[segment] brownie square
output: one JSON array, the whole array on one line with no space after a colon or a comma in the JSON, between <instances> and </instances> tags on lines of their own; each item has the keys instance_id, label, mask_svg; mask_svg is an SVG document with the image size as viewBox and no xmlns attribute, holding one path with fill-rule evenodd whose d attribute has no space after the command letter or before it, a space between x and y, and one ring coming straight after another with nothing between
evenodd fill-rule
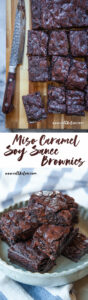
<instances>
[{"instance_id":1,"label":"brownie square","mask_svg":"<svg viewBox=\"0 0 88 300\"><path fill-rule=\"evenodd\" d=\"M78 205L75 203L73 198L67 195L64 195L58 192L49 192L45 193L43 192L39 192L41 193L33 194L32 193L29 203L29 214L32 216L36 216L37 220L42 224L46 224L65 225L69 225L73 223L77 223L78 221Z\"/></svg>"},{"instance_id":2,"label":"brownie square","mask_svg":"<svg viewBox=\"0 0 88 300\"><path fill-rule=\"evenodd\" d=\"M47 272L54 266L54 262L50 260L50 258L45 254L36 249L33 249L30 241L26 241L28 242L22 243L23 242L18 243L11 247L10 248L8 251L8 257L10 260L12 262L19 265L32 272L40 272L42 273Z\"/></svg>"},{"instance_id":3,"label":"brownie square","mask_svg":"<svg viewBox=\"0 0 88 300\"><path fill-rule=\"evenodd\" d=\"M66 257L70 259L75 262L78 262L81 258L83 256L87 253L88 253L88 238L86 238L86 236L80 233L76 233L78 234L73 238L75 239L72 239L68 246L64 249L63 254Z\"/></svg>"},{"instance_id":4,"label":"brownie square","mask_svg":"<svg viewBox=\"0 0 88 300\"><path fill-rule=\"evenodd\" d=\"M54 1L52 0L43 0L43 1L41 0L41 25L43 29L49 30L53 28L54 26Z\"/></svg>"},{"instance_id":5,"label":"brownie square","mask_svg":"<svg viewBox=\"0 0 88 300\"><path fill-rule=\"evenodd\" d=\"M84 105L84 92L75 90L67 90L66 93L66 105Z\"/></svg>"},{"instance_id":6,"label":"brownie square","mask_svg":"<svg viewBox=\"0 0 88 300\"><path fill-rule=\"evenodd\" d=\"M52 73L52 81L57 81L63 83L65 82L68 76L69 69L70 65L70 59L68 58L61 57L55 56L53 56L52 59L52 71L51 69Z\"/></svg>"},{"instance_id":7,"label":"brownie square","mask_svg":"<svg viewBox=\"0 0 88 300\"><path fill-rule=\"evenodd\" d=\"M71 52L73 56L84 56L88 55L88 36L87 31L82 30L80 31L70 31L70 44Z\"/></svg>"},{"instance_id":8,"label":"brownie square","mask_svg":"<svg viewBox=\"0 0 88 300\"><path fill-rule=\"evenodd\" d=\"M73 231L73 229L68 226L64 226L46 225L42 225L42 226L38 228L34 234L32 242L32 245L34 249L37 249L48 256L51 260L55 260L61 253L66 246L69 242L72 237Z\"/></svg>"},{"instance_id":9,"label":"brownie square","mask_svg":"<svg viewBox=\"0 0 88 300\"><path fill-rule=\"evenodd\" d=\"M39 82L37 81L44 82L48 81L48 63L47 58L43 57L35 56L31 56L33 57L28 57L29 69L29 80L33 82Z\"/></svg>"},{"instance_id":10,"label":"brownie square","mask_svg":"<svg viewBox=\"0 0 88 300\"><path fill-rule=\"evenodd\" d=\"M88 87L87 85L85 92L85 110L88 111Z\"/></svg>"},{"instance_id":11,"label":"brownie square","mask_svg":"<svg viewBox=\"0 0 88 300\"><path fill-rule=\"evenodd\" d=\"M41 0L31 0L31 7L32 21L32 29L36 29L41 28Z\"/></svg>"},{"instance_id":12,"label":"brownie square","mask_svg":"<svg viewBox=\"0 0 88 300\"><path fill-rule=\"evenodd\" d=\"M54 26L55 28L72 27L76 22L75 7L74 3L72 2L74 1L53 1L54 3Z\"/></svg>"},{"instance_id":13,"label":"brownie square","mask_svg":"<svg viewBox=\"0 0 88 300\"><path fill-rule=\"evenodd\" d=\"M78 104L74 105L75 104L71 105L67 105L67 113L68 115L72 115L85 116L85 106L83 105L76 105Z\"/></svg>"},{"instance_id":14,"label":"brownie square","mask_svg":"<svg viewBox=\"0 0 88 300\"><path fill-rule=\"evenodd\" d=\"M65 91L64 87L57 87L49 86L48 89L48 112L51 113L65 113L66 111L65 96Z\"/></svg>"},{"instance_id":15,"label":"brownie square","mask_svg":"<svg viewBox=\"0 0 88 300\"><path fill-rule=\"evenodd\" d=\"M57 101L57 103L62 104L66 103L65 102L65 88L63 87L56 87L49 85L48 88L48 100L49 102L53 101Z\"/></svg>"},{"instance_id":16,"label":"brownie square","mask_svg":"<svg viewBox=\"0 0 88 300\"><path fill-rule=\"evenodd\" d=\"M49 49L48 54L51 55L64 55L64 56L68 54L68 41L66 32L64 30L62 31L55 31L51 32L49 40Z\"/></svg>"},{"instance_id":17,"label":"brownie square","mask_svg":"<svg viewBox=\"0 0 88 300\"><path fill-rule=\"evenodd\" d=\"M86 63L82 61L72 60L71 62L71 66L69 72L69 73L66 84L67 84L68 87L72 89L75 88L79 88L77 89L83 90L85 86L87 83L87 68Z\"/></svg>"},{"instance_id":18,"label":"brownie square","mask_svg":"<svg viewBox=\"0 0 88 300\"><path fill-rule=\"evenodd\" d=\"M29 30L28 33L28 48L27 53L28 55L37 56L47 56L48 46L48 34L47 34L42 31Z\"/></svg>"},{"instance_id":19,"label":"brownie square","mask_svg":"<svg viewBox=\"0 0 88 300\"><path fill-rule=\"evenodd\" d=\"M3 214L0 220L0 235L1 239L5 241L10 245L21 240L25 240L32 237L33 234L36 228L37 228L39 224L36 218L37 217L32 218L29 216L27 208L20 208L22 209L14 210L10 211Z\"/></svg>"},{"instance_id":20,"label":"brownie square","mask_svg":"<svg viewBox=\"0 0 88 300\"><path fill-rule=\"evenodd\" d=\"M28 121L28 123L33 122L39 121L46 118L47 117L46 114L44 106L42 102L41 96L40 93L34 93L36 94L32 94L25 96L22 97L24 106Z\"/></svg>"}]
</instances>

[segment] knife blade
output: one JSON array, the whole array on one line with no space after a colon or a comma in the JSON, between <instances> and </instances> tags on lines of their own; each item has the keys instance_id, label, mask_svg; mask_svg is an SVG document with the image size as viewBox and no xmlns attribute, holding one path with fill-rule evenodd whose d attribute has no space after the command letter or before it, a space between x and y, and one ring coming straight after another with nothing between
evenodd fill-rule
<instances>
[{"instance_id":1,"label":"knife blade","mask_svg":"<svg viewBox=\"0 0 88 300\"><path fill-rule=\"evenodd\" d=\"M13 103L13 99L15 90L16 78L16 69L19 64L22 64L24 51L25 37L26 21L25 2L24 0L18 0L18 2L16 12L15 23L13 37L11 52L8 76L6 86L3 103L2 109L3 113L7 114L13 110L14 108Z\"/></svg>"}]
</instances>

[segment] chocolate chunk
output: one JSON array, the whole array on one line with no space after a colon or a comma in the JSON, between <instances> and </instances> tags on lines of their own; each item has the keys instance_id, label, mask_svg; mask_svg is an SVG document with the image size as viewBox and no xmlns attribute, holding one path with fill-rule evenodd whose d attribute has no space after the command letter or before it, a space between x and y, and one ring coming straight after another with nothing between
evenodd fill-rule
<instances>
[{"instance_id":1,"label":"chocolate chunk","mask_svg":"<svg viewBox=\"0 0 88 300\"><path fill-rule=\"evenodd\" d=\"M70 34L70 44L71 52L73 56L84 56L88 55L88 36L87 31L82 30L80 31L71 31Z\"/></svg>"},{"instance_id":2,"label":"chocolate chunk","mask_svg":"<svg viewBox=\"0 0 88 300\"><path fill-rule=\"evenodd\" d=\"M19 265L32 272L38 272L42 273L47 272L54 266L54 262L50 260L50 258L45 254L39 251L40 250L33 249L30 241L26 241L28 242L22 243L23 242L18 243L11 247L10 248L8 251L8 257L12 263L18 264Z\"/></svg>"},{"instance_id":3,"label":"chocolate chunk","mask_svg":"<svg viewBox=\"0 0 88 300\"><path fill-rule=\"evenodd\" d=\"M88 238L86 238L86 236L80 233L76 233L78 234L73 238L75 239L72 239L68 246L64 249L63 254L66 257L70 259L75 262L78 262L81 258L83 256L87 253L88 253Z\"/></svg>"},{"instance_id":4,"label":"chocolate chunk","mask_svg":"<svg viewBox=\"0 0 88 300\"><path fill-rule=\"evenodd\" d=\"M6 241L9 245L13 244L18 241L23 240L27 240L25 239L31 238L35 230L38 226L39 224L36 218L37 217L31 218L28 214L28 210L25 208L21 208L23 209L14 210L7 212L3 214L0 220L0 236L2 240Z\"/></svg>"},{"instance_id":5,"label":"chocolate chunk","mask_svg":"<svg viewBox=\"0 0 88 300\"><path fill-rule=\"evenodd\" d=\"M72 89L73 88L77 88L81 90L83 90L87 83L87 67L85 62L74 60L72 60L72 64L70 69L67 81L67 83L66 83L68 87Z\"/></svg>"},{"instance_id":6,"label":"chocolate chunk","mask_svg":"<svg viewBox=\"0 0 88 300\"><path fill-rule=\"evenodd\" d=\"M47 58L36 56L31 56L33 57L28 57L29 69L29 80L35 82L39 81L44 82L48 81L48 63Z\"/></svg>"},{"instance_id":7,"label":"chocolate chunk","mask_svg":"<svg viewBox=\"0 0 88 300\"><path fill-rule=\"evenodd\" d=\"M34 249L37 249L48 256L51 260L54 260L60 255L64 248L69 242L72 237L73 231L69 226L62 226L48 225L43 225L37 229L33 237L32 244L32 245Z\"/></svg>"},{"instance_id":8,"label":"chocolate chunk","mask_svg":"<svg viewBox=\"0 0 88 300\"><path fill-rule=\"evenodd\" d=\"M48 46L48 35L42 31L39 31L31 30L29 31L28 32L28 48L27 53L28 55L37 56L47 56Z\"/></svg>"},{"instance_id":9,"label":"chocolate chunk","mask_svg":"<svg viewBox=\"0 0 88 300\"><path fill-rule=\"evenodd\" d=\"M33 122L39 121L46 118L47 117L46 114L44 106L42 102L41 96L40 93L34 93L36 94L32 94L25 96L22 97L26 113L28 121L28 123Z\"/></svg>"},{"instance_id":10,"label":"chocolate chunk","mask_svg":"<svg viewBox=\"0 0 88 300\"><path fill-rule=\"evenodd\" d=\"M50 36L49 45L49 52L48 50L49 55L64 55L64 56L68 54L68 41L66 32L64 30L62 31L55 31L51 32Z\"/></svg>"},{"instance_id":11,"label":"chocolate chunk","mask_svg":"<svg viewBox=\"0 0 88 300\"><path fill-rule=\"evenodd\" d=\"M68 76L69 69L70 65L70 59L68 58L53 56L52 59L52 81L57 81L63 83L65 82Z\"/></svg>"}]
</instances>

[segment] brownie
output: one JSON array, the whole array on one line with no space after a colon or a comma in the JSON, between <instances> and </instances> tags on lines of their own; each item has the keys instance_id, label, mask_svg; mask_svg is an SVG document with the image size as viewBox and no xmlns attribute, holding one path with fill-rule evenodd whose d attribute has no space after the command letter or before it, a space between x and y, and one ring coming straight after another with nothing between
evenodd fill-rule
<instances>
[{"instance_id":1,"label":"brownie","mask_svg":"<svg viewBox=\"0 0 88 300\"><path fill-rule=\"evenodd\" d=\"M61 56L56 57L58 56L53 56L52 59L52 81L57 81L63 83L65 82L68 76L69 69L70 65L70 60L69 58L59 57Z\"/></svg>"},{"instance_id":2,"label":"brownie","mask_svg":"<svg viewBox=\"0 0 88 300\"><path fill-rule=\"evenodd\" d=\"M70 239L72 239L73 234L74 230L69 226L65 226L47 225L41 225L36 231L33 236L32 245L34 249L37 249L41 251L42 253L47 254L47 255L51 260L55 260L61 253L66 246L70 241Z\"/></svg>"},{"instance_id":3,"label":"brownie","mask_svg":"<svg viewBox=\"0 0 88 300\"><path fill-rule=\"evenodd\" d=\"M48 63L47 58L43 57L35 56L31 56L33 57L28 57L29 69L29 80L33 82L35 82L39 81L44 82L48 81Z\"/></svg>"},{"instance_id":4,"label":"brownie","mask_svg":"<svg viewBox=\"0 0 88 300\"><path fill-rule=\"evenodd\" d=\"M75 203L73 198L67 195L64 195L58 192L47 192L49 193L39 192L41 193L33 194L31 195L31 199L30 197L28 208L29 206L29 214L37 217L39 222L42 224L48 223L46 224L65 225L70 225L73 221L73 223L77 223L78 221L78 205Z\"/></svg>"},{"instance_id":5,"label":"brownie","mask_svg":"<svg viewBox=\"0 0 88 300\"><path fill-rule=\"evenodd\" d=\"M28 241L24 243L22 242L18 243L10 247L8 251L8 257L12 263L18 264L19 265L32 272L38 272L42 273L47 272L54 266L54 262L52 261L51 260L47 255L36 249L33 249L30 241Z\"/></svg>"},{"instance_id":6,"label":"brownie","mask_svg":"<svg viewBox=\"0 0 88 300\"><path fill-rule=\"evenodd\" d=\"M85 110L88 111L88 84L85 91Z\"/></svg>"},{"instance_id":7,"label":"brownie","mask_svg":"<svg viewBox=\"0 0 88 300\"><path fill-rule=\"evenodd\" d=\"M57 101L57 103L61 104L65 104L65 88L63 87L56 87L49 85L48 88L48 100L49 102L56 101Z\"/></svg>"},{"instance_id":8,"label":"brownie","mask_svg":"<svg viewBox=\"0 0 88 300\"><path fill-rule=\"evenodd\" d=\"M75 238L71 240L69 244L65 249L64 247L63 255L68 258L75 262L78 262L82 256L84 256L87 252L88 254L88 238L86 238L86 236L80 233L76 233L78 234L74 237Z\"/></svg>"},{"instance_id":9,"label":"brownie","mask_svg":"<svg viewBox=\"0 0 88 300\"><path fill-rule=\"evenodd\" d=\"M66 93L66 104L69 105L84 105L84 93L82 91L72 90L67 90Z\"/></svg>"},{"instance_id":10,"label":"brownie","mask_svg":"<svg viewBox=\"0 0 88 300\"><path fill-rule=\"evenodd\" d=\"M41 27L41 0L31 0L31 7L32 21L32 29L37 29Z\"/></svg>"},{"instance_id":11,"label":"brownie","mask_svg":"<svg viewBox=\"0 0 88 300\"><path fill-rule=\"evenodd\" d=\"M10 245L15 243L16 242L21 240L25 240L32 237L30 236L34 235L33 234L35 230L39 225L38 221L37 221L36 217L32 218L29 216L27 208L20 208L22 209L14 210L10 211L3 214L0 220L0 238L5 241Z\"/></svg>"},{"instance_id":12,"label":"brownie","mask_svg":"<svg viewBox=\"0 0 88 300\"><path fill-rule=\"evenodd\" d=\"M37 56L47 56L48 46L48 34L43 32L44 31L40 31L30 30L28 32L28 48L27 53L28 55Z\"/></svg>"},{"instance_id":13,"label":"brownie","mask_svg":"<svg viewBox=\"0 0 88 300\"><path fill-rule=\"evenodd\" d=\"M64 114L66 113L66 104L59 104L57 100L53 101L53 100L49 102L48 103L48 113L52 113L57 114L55 113Z\"/></svg>"},{"instance_id":14,"label":"brownie","mask_svg":"<svg viewBox=\"0 0 88 300\"><path fill-rule=\"evenodd\" d=\"M28 121L28 123L35 122L39 121L46 118L47 117L44 106L42 102L41 96L39 91L38 93L32 94L28 94L30 95L24 96L22 97L24 106Z\"/></svg>"},{"instance_id":15,"label":"brownie","mask_svg":"<svg viewBox=\"0 0 88 300\"><path fill-rule=\"evenodd\" d=\"M88 54L88 36L87 31L83 30L79 31L70 31L70 46L71 52L73 56L87 56Z\"/></svg>"},{"instance_id":16,"label":"brownie","mask_svg":"<svg viewBox=\"0 0 88 300\"><path fill-rule=\"evenodd\" d=\"M76 60L72 60L71 62L71 66L69 72L69 73L66 84L67 84L68 87L72 89L73 88L77 88L81 90L83 90L87 83L87 67L85 62Z\"/></svg>"},{"instance_id":17,"label":"brownie","mask_svg":"<svg viewBox=\"0 0 88 300\"><path fill-rule=\"evenodd\" d=\"M68 41L66 32L63 30L64 31L60 30L62 31L52 31L50 35L49 42L49 47L48 54L50 55L54 55L59 56L57 55L62 55L66 56L68 53Z\"/></svg>"},{"instance_id":18,"label":"brownie","mask_svg":"<svg viewBox=\"0 0 88 300\"><path fill-rule=\"evenodd\" d=\"M85 116L85 106L83 105L76 105L78 104L74 105L75 104L71 105L67 105L67 113L68 115L72 115Z\"/></svg>"}]
</instances>

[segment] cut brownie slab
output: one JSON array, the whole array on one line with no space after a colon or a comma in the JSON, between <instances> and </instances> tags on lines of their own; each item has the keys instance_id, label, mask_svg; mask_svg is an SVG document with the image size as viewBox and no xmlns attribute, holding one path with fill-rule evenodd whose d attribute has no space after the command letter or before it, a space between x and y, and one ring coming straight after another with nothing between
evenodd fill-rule
<instances>
[{"instance_id":1,"label":"cut brownie slab","mask_svg":"<svg viewBox=\"0 0 88 300\"><path fill-rule=\"evenodd\" d=\"M66 105L84 105L84 92L75 90L67 90L66 93Z\"/></svg>"},{"instance_id":2,"label":"cut brownie slab","mask_svg":"<svg viewBox=\"0 0 88 300\"><path fill-rule=\"evenodd\" d=\"M62 57L54 56L52 58L52 81L57 81L63 83L65 82L68 76L69 69L70 65L70 60L71 59Z\"/></svg>"},{"instance_id":3,"label":"cut brownie slab","mask_svg":"<svg viewBox=\"0 0 88 300\"><path fill-rule=\"evenodd\" d=\"M71 63L71 65L67 81L67 86L72 89L73 88L77 88L81 90L83 90L87 83L87 68L86 63L82 61L72 60Z\"/></svg>"},{"instance_id":4,"label":"cut brownie slab","mask_svg":"<svg viewBox=\"0 0 88 300\"><path fill-rule=\"evenodd\" d=\"M28 57L29 69L29 80L33 82L35 82L39 81L44 82L48 81L48 63L47 58L43 57L35 56L31 56L33 57Z\"/></svg>"},{"instance_id":5,"label":"cut brownie slab","mask_svg":"<svg viewBox=\"0 0 88 300\"><path fill-rule=\"evenodd\" d=\"M50 260L50 259L47 255L36 249L33 249L30 241L26 241L28 242L22 243L23 242L18 243L11 247L10 248L8 251L8 257L10 260L12 262L19 265L32 272L38 272L43 273L47 272L54 266L54 262Z\"/></svg>"},{"instance_id":6,"label":"cut brownie slab","mask_svg":"<svg viewBox=\"0 0 88 300\"><path fill-rule=\"evenodd\" d=\"M51 32L49 42L49 47L48 54L51 55L62 55L64 56L68 54L68 41L66 32L64 30L62 31L55 31Z\"/></svg>"},{"instance_id":7,"label":"cut brownie slab","mask_svg":"<svg viewBox=\"0 0 88 300\"><path fill-rule=\"evenodd\" d=\"M57 0L31 0L32 14L32 27L33 29L37 29L41 28L49 30L59 28L63 28L69 27L67 28L74 27L84 27L88 26L88 5L87 0L84 1L85 5L81 3L83 1L73 0L66 0L68 1L61 0L63 1Z\"/></svg>"},{"instance_id":8,"label":"cut brownie slab","mask_svg":"<svg viewBox=\"0 0 88 300\"><path fill-rule=\"evenodd\" d=\"M60 87L48 86L48 113L65 113L66 111L65 96L65 89L64 87Z\"/></svg>"},{"instance_id":9,"label":"cut brownie slab","mask_svg":"<svg viewBox=\"0 0 88 300\"><path fill-rule=\"evenodd\" d=\"M33 237L32 244L33 248L36 249L40 250L42 253L47 254L47 255L51 260L55 260L61 253L65 247L69 242L72 237L74 230L68 226L62 226L48 225L43 225L37 229Z\"/></svg>"},{"instance_id":10,"label":"cut brownie slab","mask_svg":"<svg viewBox=\"0 0 88 300\"><path fill-rule=\"evenodd\" d=\"M37 194L32 194L30 199L29 202L29 214L37 217L39 222L42 224L48 223L46 224L65 225L69 225L72 223L77 223L78 221L78 205L75 203L73 198L67 195L64 195L58 192L54 192L48 193L41 192Z\"/></svg>"},{"instance_id":11,"label":"cut brownie slab","mask_svg":"<svg viewBox=\"0 0 88 300\"><path fill-rule=\"evenodd\" d=\"M25 96L22 97L26 113L28 121L28 123L33 122L39 121L46 118L47 117L46 114L44 106L42 102L41 96L40 93L34 93L36 94L32 94Z\"/></svg>"},{"instance_id":12,"label":"cut brownie slab","mask_svg":"<svg viewBox=\"0 0 88 300\"><path fill-rule=\"evenodd\" d=\"M47 34L42 31L29 30L28 33L28 48L27 53L28 55L37 56L47 56L48 46L48 34Z\"/></svg>"},{"instance_id":13,"label":"cut brownie slab","mask_svg":"<svg viewBox=\"0 0 88 300\"><path fill-rule=\"evenodd\" d=\"M71 52L73 56L87 56L88 54L88 35L87 31L82 30L80 31L70 31L70 46Z\"/></svg>"},{"instance_id":14,"label":"cut brownie slab","mask_svg":"<svg viewBox=\"0 0 88 300\"><path fill-rule=\"evenodd\" d=\"M25 208L21 208L23 209L14 210L7 212L3 214L0 220L0 236L2 240L6 241L9 245L13 244L18 241L23 240L25 240L31 238L35 230L38 226L39 224L36 218L37 217L31 218L32 217L28 215L28 210Z\"/></svg>"},{"instance_id":15,"label":"cut brownie slab","mask_svg":"<svg viewBox=\"0 0 88 300\"><path fill-rule=\"evenodd\" d=\"M75 262L78 262L82 256L86 254L87 252L88 254L88 238L86 238L86 236L80 233L77 233L77 234L74 238L64 250L63 253L64 256L70 259Z\"/></svg>"}]
</instances>

